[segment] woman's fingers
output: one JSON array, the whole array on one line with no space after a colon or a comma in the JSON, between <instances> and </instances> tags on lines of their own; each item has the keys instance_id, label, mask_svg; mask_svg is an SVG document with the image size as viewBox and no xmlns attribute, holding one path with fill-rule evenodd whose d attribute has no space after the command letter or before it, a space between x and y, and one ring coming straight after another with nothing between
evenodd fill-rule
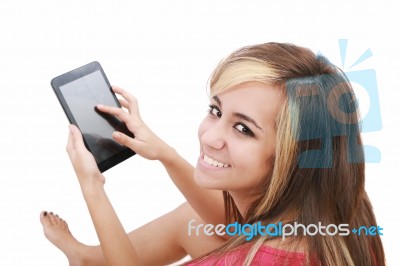
<instances>
[{"instance_id":1,"label":"woman's fingers","mask_svg":"<svg viewBox=\"0 0 400 266\"><path fill-rule=\"evenodd\" d=\"M139 112L137 99L131 94L123 89L119 87L113 86L112 89L114 92L120 95L127 101L128 105L124 107L128 109L131 114L136 114L139 116L140 116ZM121 104L122 106L122 103Z\"/></svg>"},{"instance_id":2,"label":"woman's fingers","mask_svg":"<svg viewBox=\"0 0 400 266\"><path fill-rule=\"evenodd\" d=\"M125 146L129 148L136 153L145 158L153 160L153 159L157 158L153 150L150 146L141 140L135 139L137 138L132 138L120 132L114 132L112 136L114 140L120 144Z\"/></svg>"},{"instance_id":3,"label":"woman's fingers","mask_svg":"<svg viewBox=\"0 0 400 266\"><path fill-rule=\"evenodd\" d=\"M67 146L67 152L74 169L77 176L80 181L85 180L92 177L98 178L98 173L100 173L96 163L95 159L91 153L86 149L83 139L83 137L79 129L73 125L68 126L70 129ZM104 184L104 177L100 178L100 180Z\"/></svg>"},{"instance_id":4,"label":"woman's fingers","mask_svg":"<svg viewBox=\"0 0 400 266\"><path fill-rule=\"evenodd\" d=\"M71 130L69 130L68 140L66 149L68 154L70 155L73 150L73 142Z\"/></svg>"},{"instance_id":5,"label":"woman's fingers","mask_svg":"<svg viewBox=\"0 0 400 266\"><path fill-rule=\"evenodd\" d=\"M69 156L72 163L74 163L78 157L82 155L87 151L84 143L82 135L78 128L74 125L70 124L72 125L69 125L69 130L70 128L69 135L67 145L67 152Z\"/></svg>"},{"instance_id":6,"label":"woman's fingers","mask_svg":"<svg viewBox=\"0 0 400 266\"><path fill-rule=\"evenodd\" d=\"M70 131L67 145L67 149L68 153L69 153L75 150L82 148L84 145L82 136L79 130L75 125L71 124L69 127Z\"/></svg>"},{"instance_id":7,"label":"woman's fingers","mask_svg":"<svg viewBox=\"0 0 400 266\"><path fill-rule=\"evenodd\" d=\"M120 144L125 146L129 148L134 151L135 151L135 139L128 136L123 133L115 131L112 135L112 136L116 142L117 141Z\"/></svg>"},{"instance_id":8,"label":"woman's fingers","mask_svg":"<svg viewBox=\"0 0 400 266\"><path fill-rule=\"evenodd\" d=\"M121 98L119 99L118 100L122 107L126 108L127 110L129 106L129 105L128 101L124 100L126 99Z\"/></svg>"},{"instance_id":9,"label":"woman's fingers","mask_svg":"<svg viewBox=\"0 0 400 266\"><path fill-rule=\"evenodd\" d=\"M107 113L117 117L118 118L122 121L126 123L128 123L129 118L129 114L126 113L122 108L116 107L115 107L100 105L95 106L101 111L105 113Z\"/></svg>"},{"instance_id":10,"label":"woman's fingers","mask_svg":"<svg viewBox=\"0 0 400 266\"><path fill-rule=\"evenodd\" d=\"M112 86L112 91L113 89L114 93L116 93L122 96L127 100L130 101L130 99L135 98L134 96L129 93L125 90L121 88L116 86Z\"/></svg>"},{"instance_id":11,"label":"woman's fingers","mask_svg":"<svg viewBox=\"0 0 400 266\"><path fill-rule=\"evenodd\" d=\"M113 86L112 88L114 92L122 96L123 97L118 99L118 100L122 107L128 109L129 114L127 114L122 108L100 105L102 104L95 106L101 111L113 115L117 117L121 120L126 123L128 123L129 115L131 115L135 116L140 119L140 117L137 100L134 96L129 93L121 88Z\"/></svg>"}]
</instances>

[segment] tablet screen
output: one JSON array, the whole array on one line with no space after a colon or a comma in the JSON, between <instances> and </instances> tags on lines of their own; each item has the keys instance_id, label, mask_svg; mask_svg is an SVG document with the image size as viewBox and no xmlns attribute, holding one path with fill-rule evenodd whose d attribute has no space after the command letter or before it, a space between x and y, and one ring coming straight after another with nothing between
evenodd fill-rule
<instances>
[{"instance_id":1,"label":"tablet screen","mask_svg":"<svg viewBox=\"0 0 400 266\"><path fill-rule=\"evenodd\" d=\"M100 103L104 105L115 106L115 103L112 98L105 96L109 94L109 89L102 76L99 69L97 71L59 87L82 133L85 137L87 144L94 154L97 163L105 160L112 156L116 152L121 151L124 147L113 141L111 137L112 133L116 130L113 126L100 116L95 110L95 106ZM103 147L108 144L114 147Z\"/></svg>"},{"instance_id":2,"label":"tablet screen","mask_svg":"<svg viewBox=\"0 0 400 266\"><path fill-rule=\"evenodd\" d=\"M53 80L53 86L60 99L60 101L71 123L76 124L82 133L86 145L88 149L93 155L100 170L102 172L133 155L135 153L126 147L119 144L112 139L112 133L117 130L133 137L132 133L126 128L125 124L113 116L101 112L96 110L95 106L101 104L109 106L120 107L117 103L117 100L110 87L108 82L99 68L95 63L95 69L82 73L82 69L79 75L67 73Z\"/></svg>"}]
</instances>

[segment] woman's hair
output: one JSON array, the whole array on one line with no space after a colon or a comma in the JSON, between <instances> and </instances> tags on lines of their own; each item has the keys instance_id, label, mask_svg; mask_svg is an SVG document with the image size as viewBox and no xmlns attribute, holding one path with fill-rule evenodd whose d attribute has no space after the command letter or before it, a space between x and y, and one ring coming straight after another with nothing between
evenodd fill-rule
<instances>
[{"instance_id":1,"label":"woman's hair","mask_svg":"<svg viewBox=\"0 0 400 266\"><path fill-rule=\"evenodd\" d=\"M347 224L348 235L324 235L305 236L301 230L295 235L286 238L285 242L290 251L301 245L304 249L309 263L317 261L323 265L384 265L385 261L383 248L379 235L371 236L353 234L350 230L364 226L368 227L377 225L369 199L364 188L365 176L363 147L361 141L357 105L351 85L342 71L330 63L325 57L315 54L308 49L285 43L266 43L242 48L236 51L220 62L210 78L210 94L213 96L247 81L257 81L280 88L285 95L280 112L276 120L276 149L272 173L267 173L259 197L251 205L242 217L229 192L223 191L227 223L235 222L253 224L260 222L265 225L282 223L287 224L321 224L321 226ZM247 237L242 235L230 239L224 246L202 258L219 257L236 248L245 247ZM239 263L250 264L260 246L274 238L270 236L258 236L253 238L247 257L241 258Z\"/></svg>"}]
</instances>

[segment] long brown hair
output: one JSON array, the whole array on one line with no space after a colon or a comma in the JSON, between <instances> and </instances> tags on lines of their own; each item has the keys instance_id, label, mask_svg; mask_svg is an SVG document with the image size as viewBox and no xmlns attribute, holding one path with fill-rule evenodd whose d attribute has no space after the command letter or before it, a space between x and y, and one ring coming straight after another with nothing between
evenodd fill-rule
<instances>
[{"instance_id":1,"label":"long brown hair","mask_svg":"<svg viewBox=\"0 0 400 266\"><path fill-rule=\"evenodd\" d=\"M279 43L268 43L241 48L220 62L210 78L210 91L212 96L246 81L257 81L279 87L286 96L276 122L277 139L273 171L266 174L262 192L242 217L228 191L223 192L225 204L226 222L275 224L279 222L292 223L296 222L305 225L320 223L324 226L331 224L348 224L349 230L363 226L377 226L368 196L364 189L365 177L364 154L360 135L359 120L354 94L350 83L343 72L328 61L325 57L316 55L308 49L289 44ZM294 247L301 242L305 248L308 262L317 261L323 265L385 265L385 256L379 235L367 236L363 234L359 235L351 234L326 236L321 235L309 236L300 235L290 237L290 243ZM229 240L224 246L200 259L223 256L227 251L243 246L246 242L245 236L238 236ZM242 264L250 264L258 248L272 238L268 236L253 237L252 246Z\"/></svg>"}]
</instances>

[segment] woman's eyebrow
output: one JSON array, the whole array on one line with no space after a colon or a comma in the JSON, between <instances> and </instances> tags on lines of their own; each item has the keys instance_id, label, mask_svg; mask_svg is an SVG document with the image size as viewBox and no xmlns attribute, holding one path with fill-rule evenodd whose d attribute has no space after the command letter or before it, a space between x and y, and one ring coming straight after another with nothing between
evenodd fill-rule
<instances>
[{"instance_id":1,"label":"woman's eyebrow","mask_svg":"<svg viewBox=\"0 0 400 266\"><path fill-rule=\"evenodd\" d=\"M213 98L217 103L220 107L222 105L221 101L217 95L216 95L214 96L213 97Z\"/></svg>"},{"instance_id":2,"label":"woman's eyebrow","mask_svg":"<svg viewBox=\"0 0 400 266\"><path fill-rule=\"evenodd\" d=\"M253 123L252 124L263 132L264 132L262 128L257 124L255 120L244 114L235 112L234 111L233 116L234 116L249 122L249 123Z\"/></svg>"},{"instance_id":3,"label":"woman's eyebrow","mask_svg":"<svg viewBox=\"0 0 400 266\"><path fill-rule=\"evenodd\" d=\"M248 116L244 114L240 113L234 112L233 115L234 116L249 122L252 123L252 124L263 132L264 132L262 128L257 124L255 120ZM222 105L222 103L221 101L217 95L216 94L213 98L221 108Z\"/></svg>"}]
</instances>

